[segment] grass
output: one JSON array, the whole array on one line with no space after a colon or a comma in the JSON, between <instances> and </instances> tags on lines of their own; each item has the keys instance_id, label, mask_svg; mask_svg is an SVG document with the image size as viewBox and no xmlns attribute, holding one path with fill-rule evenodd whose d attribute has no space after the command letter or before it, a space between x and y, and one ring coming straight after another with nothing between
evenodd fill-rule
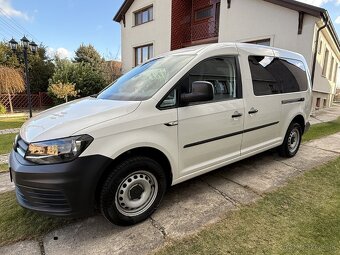
<instances>
[{"instance_id":1,"label":"grass","mask_svg":"<svg viewBox=\"0 0 340 255\"><path fill-rule=\"evenodd\" d=\"M2 134L4 135L0 135L0 155L3 154L9 153L11 150L13 146L13 144L16 134Z\"/></svg>"},{"instance_id":2,"label":"grass","mask_svg":"<svg viewBox=\"0 0 340 255\"><path fill-rule=\"evenodd\" d=\"M326 122L317 124L311 126L309 130L303 135L302 140L304 142L310 141L311 140L316 139L333 134L339 132L340 132L340 116L338 119L330 122Z\"/></svg>"},{"instance_id":3,"label":"grass","mask_svg":"<svg viewBox=\"0 0 340 255\"><path fill-rule=\"evenodd\" d=\"M8 164L0 164L0 173L7 172L8 172Z\"/></svg>"},{"instance_id":4,"label":"grass","mask_svg":"<svg viewBox=\"0 0 340 255\"><path fill-rule=\"evenodd\" d=\"M72 221L66 219L56 218L52 218L44 216L38 214L22 208L17 204L14 192L8 192L0 195L0 240L0 246L19 241L24 240L28 240L37 239L43 235L46 234L52 230L63 226L70 223Z\"/></svg>"},{"instance_id":5,"label":"grass","mask_svg":"<svg viewBox=\"0 0 340 255\"><path fill-rule=\"evenodd\" d=\"M28 119L25 117L9 117L7 118L0 118L0 130L4 129L19 128L23 125L22 124Z\"/></svg>"},{"instance_id":6,"label":"grass","mask_svg":"<svg viewBox=\"0 0 340 255\"><path fill-rule=\"evenodd\" d=\"M246 254L306 254L310 255L335 254L340 254L340 156L338 159L304 174L290 181L288 185L277 190L252 205L242 207L237 211L233 211L218 223L207 228L196 235L180 241L174 241L156 254L235 254L239 255Z\"/></svg>"}]
</instances>

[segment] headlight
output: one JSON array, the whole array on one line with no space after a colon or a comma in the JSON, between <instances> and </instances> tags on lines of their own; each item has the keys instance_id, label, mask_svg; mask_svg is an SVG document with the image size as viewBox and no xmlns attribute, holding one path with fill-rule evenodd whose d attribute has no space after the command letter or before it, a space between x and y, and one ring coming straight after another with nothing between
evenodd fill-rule
<instances>
[{"instance_id":1,"label":"headlight","mask_svg":"<svg viewBox=\"0 0 340 255\"><path fill-rule=\"evenodd\" d=\"M25 155L25 159L32 162L40 164L52 164L71 161L78 157L88 146L93 140L92 136L86 135L80 135L82 136L77 136L59 139L52 140L33 143L29 144L27 151Z\"/></svg>"}]
</instances>

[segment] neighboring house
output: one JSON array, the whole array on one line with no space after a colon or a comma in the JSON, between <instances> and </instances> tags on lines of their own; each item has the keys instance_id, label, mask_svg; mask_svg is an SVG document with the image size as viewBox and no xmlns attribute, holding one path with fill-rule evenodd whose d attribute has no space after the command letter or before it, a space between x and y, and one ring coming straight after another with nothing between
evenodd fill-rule
<instances>
[{"instance_id":1,"label":"neighboring house","mask_svg":"<svg viewBox=\"0 0 340 255\"><path fill-rule=\"evenodd\" d=\"M107 80L112 82L122 75L122 62L113 60L108 60L110 61L105 61L105 65L104 72Z\"/></svg>"},{"instance_id":2,"label":"neighboring house","mask_svg":"<svg viewBox=\"0 0 340 255\"><path fill-rule=\"evenodd\" d=\"M261 44L285 49L301 53L306 59L313 78L313 105L314 109L331 106L335 93L337 77L340 65L340 42L328 14L327 10L291 0L135 0L126 0L113 19L121 24L122 51L123 73L152 57L168 51L199 44L218 42L244 42Z\"/></svg>"},{"instance_id":3,"label":"neighboring house","mask_svg":"<svg viewBox=\"0 0 340 255\"><path fill-rule=\"evenodd\" d=\"M337 87L336 92L334 99L335 102L340 102L340 88L338 88Z\"/></svg>"}]
</instances>

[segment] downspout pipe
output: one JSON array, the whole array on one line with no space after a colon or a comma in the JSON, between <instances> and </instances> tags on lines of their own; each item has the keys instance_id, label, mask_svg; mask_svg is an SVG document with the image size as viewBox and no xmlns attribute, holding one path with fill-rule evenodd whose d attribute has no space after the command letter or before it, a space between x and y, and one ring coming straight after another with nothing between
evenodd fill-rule
<instances>
[{"instance_id":1,"label":"downspout pipe","mask_svg":"<svg viewBox=\"0 0 340 255\"><path fill-rule=\"evenodd\" d=\"M311 77L312 85L312 89L314 85L315 68L316 62L316 61L318 50L319 37L320 31L326 27L327 27L328 23L328 21L329 21L327 16L325 16L325 24L322 26L317 30L315 46L313 61Z\"/></svg>"}]
</instances>

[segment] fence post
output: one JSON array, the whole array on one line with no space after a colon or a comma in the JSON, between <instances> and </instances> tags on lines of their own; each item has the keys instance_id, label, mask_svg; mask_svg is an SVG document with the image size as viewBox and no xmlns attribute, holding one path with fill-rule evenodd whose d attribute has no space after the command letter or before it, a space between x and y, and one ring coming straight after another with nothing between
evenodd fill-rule
<instances>
[{"instance_id":1,"label":"fence post","mask_svg":"<svg viewBox=\"0 0 340 255\"><path fill-rule=\"evenodd\" d=\"M38 95L39 95L39 108L41 111L42 107L42 97L41 99L42 96L40 91Z\"/></svg>"}]
</instances>

